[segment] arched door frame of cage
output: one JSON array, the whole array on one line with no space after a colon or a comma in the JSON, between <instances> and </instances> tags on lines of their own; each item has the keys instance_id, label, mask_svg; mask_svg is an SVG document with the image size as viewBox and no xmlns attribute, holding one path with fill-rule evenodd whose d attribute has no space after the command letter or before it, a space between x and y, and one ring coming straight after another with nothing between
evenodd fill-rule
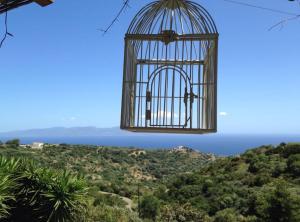
<instances>
[{"instance_id":1,"label":"arched door frame of cage","mask_svg":"<svg viewBox=\"0 0 300 222\"><path fill-rule=\"evenodd\" d=\"M179 120L179 127L180 125L183 129L184 128L188 125L188 121L191 121L191 117L192 113L191 114L193 100L195 99L193 98L198 96L193 93L193 89L192 84L190 78L186 72L181 68L175 65L164 65L159 67L150 74L149 79L147 85L146 112L145 124L147 127L147 120L151 119L152 102L152 91L155 78L156 79L157 75L161 74L164 71L173 70L173 75L175 71L179 73L182 78L184 79L185 85L183 101L185 105L185 123L181 125ZM188 100L190 97L189 110L189 118L188 115ZM154 124L154 125L150 123L150 126L159 126L158 124ZM169 73L165 74L168 75ZM173 113L170 114L173 115Z\"/></svg>"},{"instance_id":2,"label":"arched door frame of cage","mask_svg":"<svg viewBox=\"0 0 300 222\"><path fill-rule=\"evenodd\" d=\"M151 73L153 74L150 74L149 80L147 84L147 90L149 90L149 82L154 82L150 80L152 80L162 71L166 70L171 69L178 71L180 74L185 80L185 82L189 81L188 82L191 87L191 82L189 77L187 73L181 68L175 65L164 65L159 67L153 72ZM184 74L184 75L182 74L183 72ZM152 86L151 87L152 89Z\"/></svg>"}]
</instances>

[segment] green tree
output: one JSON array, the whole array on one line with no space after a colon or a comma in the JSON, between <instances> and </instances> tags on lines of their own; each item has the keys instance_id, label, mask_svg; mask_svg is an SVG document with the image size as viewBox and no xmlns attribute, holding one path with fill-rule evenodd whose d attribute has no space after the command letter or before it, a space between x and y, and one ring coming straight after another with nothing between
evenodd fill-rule
<instances>
[{"instance_id":1,"label":"green tree","mask_svg":"<svg viewBox=\"0 0 300 222\"><path fill-rule=\"evenodd\" d=\"M213 181L210 179L206 179L203 184L202 191L203 193L207 193L209 189L209 188L213 186Z\"/></svg>"},{"instance_id":2,"label":"green tree","mask_svg":"<svg viewBox=\"0 0 300 222\"><path fill-rule=\"evenodd\" d=\"M156 197L152 196L147 196L145 197L144 197L140 205L140 211L141 215L139 215L143 218L151 219L151 220L155 221L157 216L158 216L159 212L160 204L159 200Z\"/></svg>"},{"instance_id":3,"label":"green tree","mask_svg":"<svg viewBox=\"0 0 300 222\"><path fill-rule=\"evenodd\" d=\"M276 163L276 164L273 170L272 175L274 177L278 177L283 173L286 171L287 166L286 162L280 162Z\"/></svg>"},{"instance_id":4,"label":"green tree","mask_svg":"<svg viewBox=\"0 0 300 222\"><path fill-rule=\"evenodd\" d=\"M291 144L287 144L284 148L281 154L283 157L287 158L291 155L296 154L300 154L300 144L290 143Z\"/></svg>"},{"instance_id":5,"label":"green tree","mask_svg":"<svg viewBox=\"0 0 300 222\"><path fill-rule=\"evenodd\" d=\"M242 216L237 213L235 209L229 208L223 210L222 211L218 211L215 217L214 222L241 222L242 220L241 221Z\"/></svg>"},{"instance_id":6,"label":"green tree","mask_svg":"<svg viewBox=\"0 0 300 222\"><path fill-rule=\"evenodd\" d=\"M89 222L138 222L142 222L142 221L135 212L132 212L127 209L121 208L114 206L115 207L104 205L100 205L96 206L89 206L88 210L87 215L84 221Z\"/></svg>"},{"instance_id":7,"label":"green tree","mask_svg":"<svg viewBox=\"0 0 300 222\"><path fill-rule=\"evenodd\" d=\"M287 188L284 184L278 184L275 190L269 198L270 204L269 208L267 209L269 216L270 220L275 222L276 221L280 222L284 221L288 222L295 221L293 217L294 211L293 213L294 204L295 204L290 193Z\"/></svg>"},{"instance_id":8,"label":"green tree","mask_svg":"<svg viewBox=\"0 0 300 222\"><path fill-rule=\"evenodd\" d=\"M175 204L171 205L166 205L162 207L160 215L158 219L159 222L173 221L182 222L200 222L198 221L205 222L212 222L212 218L211 218L204 212L200 210L195 208L190 204L178 205L179 204Z\"/></svg>"},{"instance_id":9,"label":"green tree","mask_svg":"<svg viewBox=\"0 0 300 222\"><path fill-rule=\"evenodd\" d=\"M300 154L297 154L289 156L287 163L287 167L288 171L294 175L295 176L300 176Z\"/></svg>"},{"instance_id":10,"label":"green tree","mask_svg":"<svg viewBox=\"0 0 300 222\"><path fill-rule=\"evenodd\" d=\"M256 199L256 209L257 217L260 218L260 221L284 222L296 222L300 220L300 203L299 192L294 191L290 190L285 182L281 181L275 184L275 189L272 187L267 188L258 193Z\"/></svg>"},{"instance_id":11,"label":"green tree","mask_svg":"<svg viewBox=\"0 0 300 222\"><path fill-rule=\"evenodd\" d=\"M14 139L6 141L6 145L13 146L14 147L18 147L20 144L20 140L18 139Z\"/></svg>"}]
</instances>

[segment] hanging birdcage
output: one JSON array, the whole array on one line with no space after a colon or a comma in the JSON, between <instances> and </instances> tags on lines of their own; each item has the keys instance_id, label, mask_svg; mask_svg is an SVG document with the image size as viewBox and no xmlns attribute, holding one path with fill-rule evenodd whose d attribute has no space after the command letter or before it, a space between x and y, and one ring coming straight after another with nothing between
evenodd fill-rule
<instances>
[{"instance_id":1,"label":"hanging birdcage","mask_svg":"<svg viewBox=\"0 0 300 222\"><path fill-rule=\"evenodd\" d=\"M195 133L211 133L217 131L217 68L218 34L214 21L206 10L198 4L190 1L182 0L160 0L151 3L144 7L134 18L125 37L125 45L121 123L121 129L139 132Z\"/></svg>"}]
</instances>

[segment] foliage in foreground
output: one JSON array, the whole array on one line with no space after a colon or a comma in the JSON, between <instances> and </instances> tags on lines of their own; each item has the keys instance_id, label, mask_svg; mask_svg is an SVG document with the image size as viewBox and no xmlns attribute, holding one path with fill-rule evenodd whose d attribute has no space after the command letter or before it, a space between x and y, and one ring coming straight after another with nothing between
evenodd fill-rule
<instances>
[{"instance_id":1,"label":"foliage in foreground","mask_svg":"<svg viewBox=\"0 0 300 222\"><path fill-rule=\"evenodd\" d=\"M34 163L25 160L1 157L0 158L0 176L1 180L0 185L0 215L1 221L47 221L51 222L66 221L80 221L80 215L85 211L86 199L85 199L87 188L85 182L81 177L75 176L65 171L56 171L49 169L37 167Z\"/></svg>"}]
</instances>

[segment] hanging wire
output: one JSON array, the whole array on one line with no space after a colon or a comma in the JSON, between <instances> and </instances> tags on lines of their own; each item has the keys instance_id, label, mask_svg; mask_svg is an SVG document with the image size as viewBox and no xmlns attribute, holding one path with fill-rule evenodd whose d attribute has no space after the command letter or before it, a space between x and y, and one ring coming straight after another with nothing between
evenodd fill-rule
<instances>
[{"instance_id":1,"label":"hanging wire","mask_svg":"<svg viewBox=\"0 0 300 222\"><path fill-rule=\"evenodd\" d=\"M284 24L290 21L295 20L300 18L300 15L295 15L297 16L290 17L283 20L282 20L269 28L269 32L270 31L275 28L279 26L281 26L281 30L283 28Z\"/></svg>"},{"instance_id":2,"label":"hanging wire","mask_svg":"<svg viewBox=\"0 0 300 222\"><path fill-rule=\"evenodd\" d=\"M247 3L234 0L223 0L223 1L231 3L245 6L254 8L268 11L275 13L287 15L292 16L298 16L298 14L285 11L269 8Z\"/></svg>"},{"instance_id":3,"label":"hanging wire","mask_svg":"<svg viewBox=\"0 0 300 222\"><path fill-rule=\"evenodd\" d=\"M283 28L284 24L290 21L295 20L300 18L300 14L293 13L285 11L275 9L266 7L264 7L252 4L247 3L234 0L223 0L223 1L231 3L248 7L254 8L271 12L279 14L287 15L291 17L289 17L284 19L275 24L268 29L270 31L279 26L281 26L281 30ZM300 0L297 0L297 2L299 5L300 7Z\"/></svg>"}]
</instances>

